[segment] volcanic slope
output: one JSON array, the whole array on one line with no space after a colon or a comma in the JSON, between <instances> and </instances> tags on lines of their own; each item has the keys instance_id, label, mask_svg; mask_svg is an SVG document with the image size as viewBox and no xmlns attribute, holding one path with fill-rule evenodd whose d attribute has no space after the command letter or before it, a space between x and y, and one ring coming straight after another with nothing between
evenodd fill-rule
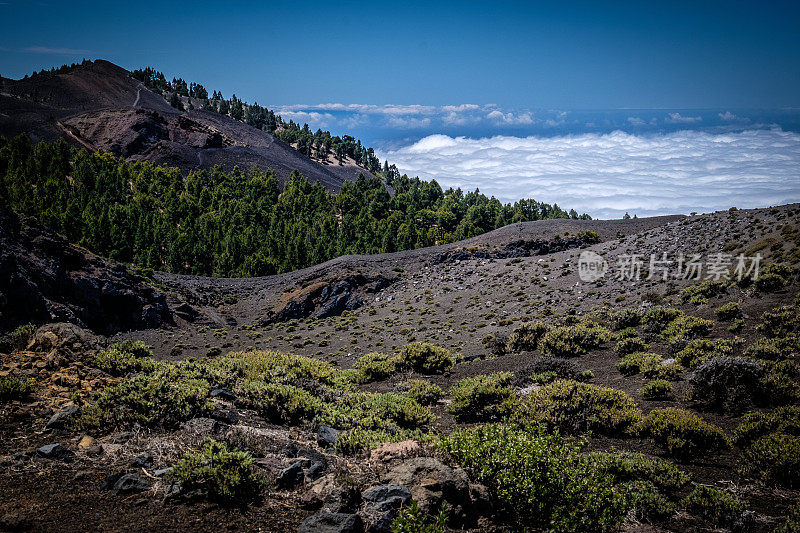
<instances>
[{"instance_id":1,"label":"volcanic slope","mask_svg":"<svg viewBox=\"0 0 800 533\"><path fill-rule=\"evenodd\" d=\"M27 133L34 141L64 138L76 146L116 153L130 160L146 160L160 164L179 167L185 172L196 169L206 169L218 165L224 169L257 167L273 169L281 181L286 180L295 169L312 181L319 182L331 191L338 191L344 181L353 180L361 173L369 173L351 160L317 162L303 155L270 134L218 113L199 109L180 111L173 108L159 95L152 92L122 68L104 60L83 63L65 73L43 73L19 80L0 78L0 134L9 137Z\"/></svg>"}]
</instances>

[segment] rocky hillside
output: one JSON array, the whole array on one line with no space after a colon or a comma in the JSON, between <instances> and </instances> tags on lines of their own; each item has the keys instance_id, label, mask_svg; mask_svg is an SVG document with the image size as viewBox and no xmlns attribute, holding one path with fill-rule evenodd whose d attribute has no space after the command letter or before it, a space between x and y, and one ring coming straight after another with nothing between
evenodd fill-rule
<instances>
[{"instance_id":1,"label":"rocky hillside","mask_svg":"<svg viewBox=\"0 0 800 533\"><path fill-rule=\"evenodd\" d=\"M36 324L15 331L0 350L0 490L0 528L56 531L67 521L84 529L164 529L296 531L426 531L795 531L800 517L800 340L800 204L774 208L620 221L550 220L513 225L460 243L393 254L343 257L300 271L265 278L221 279L154 273L153 279L175 313L174 323L102 337L69 324ZM735 257L761 257L759 276L737 278ZM587 258L608 264L605 275L586 281L578 273ZM680 279L674 270L701 261L702 279ZM619 273L634 255L641 260L638 280Z\"/></svg>"},{"instance_id":2,"label":"rocky hillside","mask_svg":"<svg viewBox=\"0 0 800 533\"><path fill-rule=\"evenodd\" d=\"M80 65L65 73L45 73L19 80L0 78L0 134L9 137L27 133L36 141L63 138L74 144L94 151L101 150L121 155L130 160L147 160L155 163L178 167L185 171L219 165L224 169L257 167L273 169L281 180L286 180L294 170L334 191L338 190L344 181L354 179L366 170L357 166L351 161L318 163L299 153L269 134L226 116L203 110L179 111L131 76L129 72L107 61L99 60Z\"/></svg>"}]
</instances>

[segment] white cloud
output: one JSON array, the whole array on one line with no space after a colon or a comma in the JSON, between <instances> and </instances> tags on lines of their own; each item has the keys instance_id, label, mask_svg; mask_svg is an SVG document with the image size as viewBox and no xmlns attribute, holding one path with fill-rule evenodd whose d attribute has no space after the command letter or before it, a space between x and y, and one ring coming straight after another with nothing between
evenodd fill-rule
<instances>
[{"instance_id":1,"label":"white cloud","mask_svg":"<svg viewBox=\"0 0 800 533\"><path fill-rule=\"evenodd\" d=\"M765 206L800 201L800 134L773 129L721 134L694 131L682 131L660 135L637 136L620 132L553 137L518 137L502 136L478 139L433 134L411 145L377 155L396 164L402 172L425 179L435 179L444 187L460 187L465 191L477 188L506 202L527 197L588 213L599 218L620 218L626 211L641 216L675 213L705 212L737 206L741 208Z\"/></svg>"},{"instance_id":2,"label":"white cloud","mask_svg":"<svg viewBox=\"0 0 800 533\"><path fill-rule=\"evenodd\" d=\"M667 118L664 120L668 123L673 124L692 124L697 123L702 121L702 117L698 116L697 117L683 116L680 113L677 112L673 113L669 113Z\"/></svg>"},{"instance_id":3,"label":"white cloud","mask_svg":"<svg viewBox=\"0 0 800 533\"><path fill-rule=\"evenodd\" d=\"M639 117L628 117L627 120L631 125L636 126L641 126L647 124L645 120L644 120Z\"/></svg>"}]
</instances>

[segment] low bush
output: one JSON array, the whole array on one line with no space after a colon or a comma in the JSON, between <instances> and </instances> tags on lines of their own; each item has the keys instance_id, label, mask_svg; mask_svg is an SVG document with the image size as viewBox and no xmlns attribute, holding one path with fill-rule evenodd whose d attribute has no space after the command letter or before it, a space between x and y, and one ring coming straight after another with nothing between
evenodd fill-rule
<instances>
[{"instance_id":1,"label":"low bush","mask_svg":"<svg viewBox=\"0 0 800 533\"><path fill-rule=\"evenodd\" d=\"M730 527L738 521L744 509L744 503L730 492L705 485L698 485L683 501L681 505L691 513L702 517L717 526Z\"/></svg>"},{"instance_id":2,"label":"low bush","mask_svg":"<svg viewBox=\"0 0 800 533\"><path fill-rule=\"evenodd\" d=\"M708 302L709 298L717 296L726 293L730 282L721 280L709 280L689 286L680 291L680 296L682 301L691 303L696 305L700 305Z\"/></svg>"},{"instance_id":3,"label":"low bush","mask_svg":"<svg viewBox=\"0 0 800 533\"><path fill-rule=\"evenodd\" d=\"M612 329L616 331L628 328L632 328L637 326L640 324L642 317L641 313L637 310L632 308L626 308L615 312L611 316L610 322Z\"/></svg>"},{"instance_id":4,"label":"low bush","mask_svg":"<svg viewBox=\"0 0 800 533\"><path fill-rule=\"evenodd\" d=\"M508 344L506 336L500 335L488 334L482 338L481 342L485 348L491 355L499 357L507 354Z\"/></svg>"},{"instance_id":5,"label":"low bush","mask_svg":"<svg viewBox=\"0 0 800 533\"><path fill-rule=\"evenodd\" d=\"M450 370L456 364L457 358L455 354L444 348L429 343L421 342L416 342L404 346L400 351L399 355L403 362L410 368L422 374L440 374Z\"/></svg>"},{"instance_id":6,"label":"low bush","mask_svg":"<svg viewBox=\"0 0 800 533\"><path fill-rule=\"evenodd\" d=\"M448 512L446 508L441 509L439 513L436 517L429 516L422 512L416 500L412 500L410 504L400 510L398 514L391 523L390 529L392 533L445 533L448 519Z\"/></svg>"},{"instance_id":7,"label":"low bush","mask_svg":"<svg viewBox=\"0 0 800 533\"><path fill-rule=\"evenodd\" d=\"M616 339L621 340L631 338L635 338L639 336L638 332L632 327L628 327L618 331L614 334Z\"/></svg>"},{"instance_id":8,"label":"low bush","mask_svg":"<svg viewBox=\"0 0 800 533\"><path fill-rule=\"evenodd\" d=\"M681 381L684 369L679 363L667 363L659 366L656 371L654 377L669 381Z\"/></svg>"},{"instance_id":9,"label":"low bush","mask_svg":"<svg viewBox=\"0 0 800 533\"><path fill-rule=\"evenodd\" d=\"M736 302L729 302L720 306L715 309L715 313L718 319L725 321L729 321L741 316L741 312L740 305Z\"/></svg>"},{"instance_id":10,"label":"low bush","mask_svg":"<svg viewBox=\"0 0 800 533\"><path fill-rule=\"evenodd\" d=\"M690 482L690 477L669 461L636 453L616 453L598 452L589 455L590 460L603 472L613 477L617 485L633 507L634 513L637 519L647 521L662 520L670 516L676 507L675 499L678 492Z\"/></svg>"},{"instance_id":11,"label":"low bush","mask_svg":"<svg viewBox=\"0 0 800 533\"><path fill-rule=\"evenodd\" d=\"M547 332L541 339L539 346L541 353L546 356L555 357L574 357L586 354L590 350L598 347L611 338L607 329L597 325L582 325L556 327Z\"/></svg>"},{"instance_id":12,"label":"low bush","mask_svg":"<svg viewBox=\"0 0 800 533\"><path fill-rule=\"evenodd\" d=\"M147 373L151 372L156 368L157 364L152 358L152 352L149 346L140 341L134 341L129 340L112 345L108 351L100 352L95 355L93 362L96 367L114 376L122 376L130 373L141 372Z\"/></svg>"},{"instance_id":13,"label":"low bush","mask_svg":"<svg viewBox=\"0 0 800 533\"><path fill-rule=\"evenodd\" d=\"M620 491L615 490L613 477L605 473L588 457L581 453L581 447L558 436L545 433L538 429L504 425L484 425L454 432L437 443L438 447L466 469L481 483L486 485L501 507L510 513L518 527L566 532L579 531L614 531L621 524L631 504Z\"/></svg>"},{"instance_id":14,"label":"low bush","mask_svg":"<svg viewBox=\"0 0 800 533\"><path fill-rule=\"evenodd\" d=\"M624 435L640 420L641 413L632 398L620 390L572 381L558 381L544 386L530 394L521 401L521 407L517 415L523 421L543 424L552 429L557 429L566 434L577 434L589 431L609 435Z\"/></svg>"},{"instance_id":15,"label":"low bush","mask_svg":"<svg viewBox=\"0 0 800 533\"><path fill-rule=\"evenodd\" d=\"M790 266L783 263L772 263L762 268L755 282L755 287L762 292L775 292L787 286L791 281L793 270Z\"/></svg>"},{"instance_id":16,"label":"low bush","mask_svg":"<svg viewBox=\"0 0 800 533\"><path fill-rule=\"evenodd\" d=\"M655 379L645 384L640 390L643 398L647 400L663 400L667 399L671 396L673 388L672 384L668 381L661 379Z\"/></svg>"},{"instance_id":17,"label":"low bush","mask_svg":"<svg viewBox=\"0 0 800 533\"><path fill-rule=\"evenodd\" d=\"M764 369L762 365L750 359L739 357L716 357L701 364L689 375L688 382L691 388L692 399L704 408L733 412L738 412L752 403L759 394Z\"/></svg>"},{"instance_id":18,"label":"low bush","mask_svg":"<svg viewBox=\"0 0 800 533\"><path fill-rule=\"evenodd\" d=\"M800 532L800 499L794 505L789 508L786 520L776 529L774 533L796 533Z\"/></svg>"},{"instance_id":19,"label":"low bush","mask_svg":"<svg viewBox=\"0 0 800 533\"><path fill-rule=\"evenodd\" d=\"M771 433L754 441L743 453L741 459L741 473L747 477L757 479L767 484L780 486L790 489L800 488L800 436L777 433Z\"/></svg>"},{"instance_id":20,"label":"low bush","mask_svg":"<svg viewBox=\"0 0 800 533\"><path fill-rule=\"evenodd\" d=\"M681 315L667 325L661 333L661 335L667 342L671 342L679 338L690 339L707 335L709 334L713 326L713 322L702 318L690 315Z\"/></svg>"},{"instance_id":21,"label":"low bush","mask_svg":"<svg viewBox=\"0 0 800 533\"><path fill-rule=\"evenodd\" d=\"M21 400L29 396L34 390L33 382L25 376L18 376L10 373L9 375L0 377L0 402L7 402L15 400Z\"/></svg>"},{"instance_id":22,"label":"low bush","mask_svg":"<svg viewBox=\"0 0 800 533\"><path fill-rule=\"evenodd\" d=\"M357 371L356 380L361 383L367 383L387 379L404 368L404 361L398 356L375 352L367 354L361 357L355 362L354 367Z\"/></svg>"},{"instance_id":23,"label":"low bush","mask_svg":"<svg viewBox=\"0 0 800 533\"><path fill-rule=\"evenodd\" d=\"M401 390L408 396L422 405L431 405L437 403L443 395L442 389L437 385L425 380L417 379L411 379L404 382L400 385Z\"/></svg>"},{"instance_id":24,"label":"low bush","mask_svg":"<svg viewBox=\"0 0 800 533\"><path fill-rule=\"evenodd\" d=\"M26 324L18 327L12 332L10 337L13 348L20 350L24 349L27 347L35 332L36 328L33 324Z\"/></svg>"},{"instance_id":25,"label":"low bush","mask_svg":"<svg viewBox=\"0 0 800 533\"><path fill-rule=\"evenodd\" d=\"M393 429L372 429L360 427L355 427L339 434L335 447L336 451L341 454L352 455L369 450L386 443L399 442L411 439L421 442L429 440L430 436L419 430L412 430L392 428Z\"/></svg>"},{"instance_id":26,"label":"low bush","mask_svg":"<svg viewBox=\"0 0 800 533\"><path fill-rule=\"evenodd\" d=\"M743 447L770 433L777 433L800 436L800 406L782 406L766 412L751 412L744 415L738 427L734 430L733 439L736 444Z\"/></svg>"},{"instance_id":27,"label":"low bush","mask_svg":"<svg viewBox=\"0 0 800 533\"><path fill-rule=\"evenodd\" d=\"M785 360L776 362L766 361L762 362L764 366L765 371L761 381L765 397L769 404L774 405L783 405L800 403L800 362L793 360Z\"/></svg>"},{"instance_id":28,"label":"low bush","mask_svg":"<svg viewBox=\"0 0 800 533\"><path fill-rule=\"evenodd\" d=\"M710 339L696 339L691 341L682 349L677 353L675 359L682 366L686 368L693 368L715 356L730 356L733 352L733 347L730 341L722 339L708 340Z\"/></svg>"},{"instance_id":29,"label":"low bush","mask_svg":"<svg viewBox=\"0 0 800 533\"><path fill-rule=\"evenodd\" d=\"M773 338L785 337L800 331L800 307L797 304L793 305L786 305L767 311L763 313L761 322L755 328L768 337Z\"/></svg>"},{"instance_id":30,"label":"low bush","mask_svg":"<svg viewBox=\"0 0 800 533\"><path fill-rule=\"evenodd\" d=\"M779 360L784 358L785 354L780 344L777 339L759 338L752 344L745 349L744 354L747 357L764 360Z\"/></svg>"},{"instance_id":31,"label":"low bush","mask_svg":"<svg viewBox=\"0 0 800 533\"><path fill-rule=\"evenodd\" d=\"M249 453L238 451L229 451L225 444L206 438L200 453L186 453L172 469L168 475L179 484L182 492L198 491L211 500L226 504L238 504L256 499L265 484L264 479L255 473L252 458Z\"/></svg>"},{"instance_id":32,"label":"low bush","mask_svg":"<svg viewBox=\"0 0 800 533\"><path fill-rule=\"evenodd\" d=\"M641 373L648 377L654 377L657 373L662 364L662 357L654 353L636 352L625 356L616 365L617 369L624 375L629 376Z\"/></svg>"},{"instance_id":33,"label":"low bush","mask_svg":"<svg viewBox=\"0 0 800 533\"><path fill-rule=\"evenodd\" d=\"M514 389L509 385L513 376L510 372L499 372L493 374L476 376L464 379L456 383L450 390L452 401L448 408L458 421L489 421L502 419L512 411L509 402L515 395Z\"/></svg>"},{"instance_id":34,"label":"low bush","mask_svg":"<svg viewBox=\"0 0 800 533\"><path fill-rule=\"evenodd\" d=\"M541 322L534 322L529 324L525 324L515 329L508 338L507 345L507 350L514 353L517 353L536 350L540 340L550 328Z\"/></svg>"},{"instance_id":35,"label":"low bush","mask_svg":"<svg viewBox=\"0 0 800 533\"><path fill-rule=\"evenodd\" d=\"M615 346L615 350L620 356L639 352L645 352L650 349L649 345L645 341L638 337L631 337L620 340Z\"/></svg>"},{"instance_id":36,"label":"low bush","mask_svg":"<svg viewBox=\"0 0 800 533\"><path fill-rule=\"evenodd\" d=\"M721 429L703 420L693 413L682 409L667 407L653 410L641 420L638 430L641 435L649 438L673 456L682 460L689 460L696 457L727 450L730 446L727 438Z\"/></svg>"},{"instance_id":37,"label":"low bush","mask_svg":"<svg viewBox=\"0 0 800 533\"><path fill-rule=\"evenodd\" d=\"M675 309L659 306L648 309L642 317L641 323L645 325L645 330L652 333L657 333L667 326L671 322L683 315L682 311Z\"/></svg>"}]
</instances>

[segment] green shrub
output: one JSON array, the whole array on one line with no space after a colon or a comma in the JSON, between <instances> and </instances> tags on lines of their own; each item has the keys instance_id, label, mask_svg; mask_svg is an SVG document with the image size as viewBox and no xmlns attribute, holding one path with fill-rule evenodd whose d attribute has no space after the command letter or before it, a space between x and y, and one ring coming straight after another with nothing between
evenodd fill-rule
<instances>
[{"instance_id":1,"label":"green shrub","mask_svg":"<svg viewBox=\"0 0 800 533\"><path fill-rule=\"evenodd\" d=\"M521 408L518 414L521 420L544 424L552 429L557 429L567 434L582 433L589 431L609 435L625 434L641 417L641 413L632 398L620 390L572 381L557 381L532 392L521 401Z\"/></svg>"},{"instance_id":2,"label":"green shrub","mask_svg":"<svg viewBox=\"0 0 800 533\"><path fill-rule=\"evenodd\" d=\"M489 421L502 419L510 413L511 409L509 402L515 395L514 389L509 385L514 374L507 372L499 372L493 374L476 376L458 381L450 390L452 401L448 408L458 421Z\"/></svg>"},{"instance_id":3,"label":"green shrub","mask_svg":"<svg viewBox=\"0 0 800 533\"><path fill-rule=\"evenodd\" d=\"M647 383L641 388L640 392L643 398L649 400L663 400L668 398L671 396L673 388L672 384L668 381L661 379L655 379Z\"/></svg>"},{"instance_id":4,"label":"green shrub","mask_svg":"<svg viewBox=\"0 0 800 533\"><path fill-rule=\"evenodd\" d=\"M456 363L456 355L444 348L423 342L417 342L406 345L402 348L399 355L402 361L409 367L418 372L425 374L440 374L450 370Z\"/></svg>"},{"instance_id":5,"label":"green shrub","mask_svg":"<svg viewBox=\"0 0 800 533\"><path fill-rule=\"evenodd\" d=\"M357 371L357 381L361 383L366 383L383 380L404 369L404 362L400 356L396 356L380 353L370 353L361 357L355 362L354 367Z\"/></svg>"},{"instance_id":6,"label":"green shrub","mask_svg":"<svg viewBox=\"0 0 800 533\"><path fill-rule=\"evenodd\" d=\"M785 337L800 331L800 308L796 305L785 305L765 312L762 316L762 321L757 325L756 329L768 337L771 338Z\"/></svg>"},{"instance_id":7,"label":"green shrub","mask_svg":"<svg viewBox=\"0 0 800 533\"><path fill-rule=\"evenodd\" d=\"M645 325L645 330L652 332L658 332L668 325L668 324L684 314L682 311L675 309L658 306L648 309L642 317L641 323Z\"/></svg>"},{"instance_id":8,"label":"green shrub","mask_svg":"<svg viewBox=\"0 0 800 533\"><path fill-rule=\"evenodd\" d=\"M691 315L681 315L667 325L661 335L667 342L671 342L679 338L691 339L707 335L711 330L714 322Z\"/></svg>"},{"instance_id":9,"label":"green shrub","mask_svg":"<svg viewBox=\"0 0 800 533\"><path fill-rule=\"evenodd\" d=\"M156 368L157 364L152 358L152 352L149 346L140 341L132 341L128 340L121 343L114 344L108 351L96 353L93 362L96 367L114 376L121 376L136 372L150 373Z\"/></svg>"},{"instance_id":10,"label":"green shrub","mask_svg":"<svg viewBox=\"0 0 800 533\"><path fill-rule=\"evenodd\" d=\"M772 433L755 440L743 453L741 459L741 471L744 476L757 479L765 483L778 485L791 489L800 488L800 436Z\"/></svg>"},{"instance_id":11,"label":"green shrub","mask_svg":"<svg viewBox=\"0 0 800 533\"><path fill-rule=\"evenodd\" d=\"M587 375L588 371L584 371L572 360L553 357L538 356L533 359L531 363L517 373L517 375L522 377L514 381L517 386L522 386L530 382L540 382L538 378L544 378L549 382L558 379L565 379L577 381L586 381L592 377Z\"/></svg>"},{"instance_id":12,"label":"green shrub","mask_svg":"<svg viewBox=\"0 0 800 533\"><path fill-rule=\"evenodd\" d=\"M741 312L740 305L736 302L729 302L715 309L715 313L720 320L727 321L732 320L740 316Z\"/></svg>"},{"instance_id":13,"label":"green shrub","mask_svg":"<svg viewBox=\"0 0 800 533\"><path fill-rule=\"evenodd\" d=\"M768 360L776 360L783 359L785 355L778 340L776 339L759 338L751 345L747 347L744 352L745 356L755 359Z\"/></svg>"},{"instance_id":14,"label":"green shrub","mask_svg":"<svg viewBox=\"0 0 800 533\"><path fill-rule=\"evenodd\" d=\"M578 531L613 531L621 524L630 505L624 495L614 489L612 476L605 474L586 456L582 454L580 447L556 435L551 435L536 429L504 425L483 425L454 432L440 441L437 445L454 460L463 466L481 483L486 485L499 504L513 516L519 528L567 532Z\"/></svg>"},{"instance_id":15,"label":"green shrub","mask_svg":"<svg viewBox=\"0 0 800 533\"><path fill-rule=\"evenodd\" d=\"M84 407L76 423L78 428L112 429L116 427L128 427L138 424L146 427L171 426L188 419L206 414L211 411L212 406L208 400L210 385L208 381L187 376L176 376L162 370L158 370L152 374L135 376L101 392L95 398L95 402Z\"/></svg>"},{"instance_id":16,"label":"green shrub","mask_svg":"<svg viewBox=\"0 0 800 533\"><path fill-rule=\"evenodd\" d=\"M654 377L669 381L681 381L684 369L679 363L667 363L659 366L656 370Z\"/></svg>"},{"instance_id":17,"label":"green shrub","mask_svg":"<svg viewBox=\"0 0 800 533\"><path fill-rule=\"evenodd\" d=\"M744 504L734 495L727 491L704 485L698 485L683 501L681 505L691 513L703 517L718 526L731 526L738 520L744 509Z\"/></svg>"},{"instance_id":18,"label":"green shrub","mask_svg":"<svg viewBox=\"0 0 800 533\"><path fill-rule=\"evenodd\" d=\"M800 532L800 499L794 505L789 508L786 520L776 529L774 533L796 533Z\"/></svg>"},{"instance_id":19,"label":"green shrub","mask_svg":"<svg viewBox=\"0 0 800 533\"><path fill-rule=\"evenodd\" d=\"M730 356L733 352L733 347L729 340L721 339L712 340L706 339L696 339L691 341L680 351L676 355L676 361L685 368L693 368L715 356Z\"/></svg>"},{"instance_id":20,"label":"green shrub","mask_svg":"<svg viewBox=\"0 0 800 533\"><path fill-rule=\"evenodd\" d=\"M29 396L34 390L34 385L32 381L25 376L19 376L12 374L0 377L0 402L7 402L17 400L21 400Z\"/></svg>"},{"instance_id":21,"label":"green shrub","mask_svg":"<svg viewBox=\"0 0 800 533\"><path fill-rule=\"evenodd\" d=\"M265 484L263 479L254 472L253 460L249 453L238 451L229 451L226 444L206 438L200 453L186 453L167 475L178 482L183 492L199 491L211 500L226 504L236 504L251 501L257 498Z\"/></svg>"},{"instance_id":22,"label":"green shrub","mask_svg":"<svg viewBox=\"0 0 800 533\"><path fill-rule=\"evenodd\" d=\"M777 433L800 436L800 406L783 406L766 412L751 412L744 415L739 425L734 431L733 437L736 444L740 446L747 446L759 438L770 433Z\"/></svg>"},{"instance_id":23,"label":"green shrub","mask_svg":"<svg viewBox=\"0 0 800 533\"><path fill-rule=\"evenodd\" d=\"M782 405L800 402L800 363L794 360L785 360L783 361L773 362L769 361L763 362L765 371L762 381L762 388L770 405Z\"/></svg>"},{"instance_id":24,"label":"green shrub","mask_svg":"<svg viewBox=\"0 0 800 533\"><path fill-rule=\"evenodd\" d=\"M703 420L693 413L681 409L669 407L665 408L655 409L642 419L638 428L641 435L649 438L673 456L682 460L689 460L695 457L726 450L730 446L727 438L721 429Z\"/></svg>"},{"instance_id":25,"label":"green shrub","mask_svg":"<svg viewBox=\"0 0 800 533\"><path fill-rule=\"evenodd\" d=\"M624 308L612 314L610 321L612 329L617 330L621 330L625 328L632 328L637 326L641 323L642 315L638 310L630 308Z\"/></svg>"},{"instance_id":26,"label":"green shrub","mask_svg":"<svg viewBox=\"0 0 800 533\"><path fill-rule=\"evenodd\" d=\"M326 403L318 396L296 386L284 383L272 383L254 380L248 380L237 386L236 392L266 419L271 422L296 424L305 421L310 421L322 413Z\"/></svg>"},{"instance_id":27,"label":"green shrub","mask_svg":"<svg viewBox=\"0 0 800 533\"><path fill-rule=\"evenodd\" d=\"M639 352L645 352L649 350L649 345L640 338L636 337L631 337L620 340L615 346L615 350L620 356Z\"/></svg>"},{"instance_id":28,"label":"green shrub","mask_svg":"<svg viewBox=\"0 0 800 533\"><path fill-rule=\"evenodd\" d=\"M540 340L550 328L541 322L534 322L529 324L524 324L514 330L507 340L507 350L516 353L536 350Z\"/></svg>"},{"instance_id":29,"label":"green shrub","mask_svg":"<svg viewBox=\"0 0 800 533\"><path fill-rule=\"evenodd\" d=\"M691 477L669 460L648 456L640 453L628 452L595 452L588 455L601 470L615 477L619 482L640 481L646 481L651 483L661 492L671 496L675 495L689 484Z\"/></svg>"},{"instance_id":30,"label":"green shrub","mask_svg":"<svg viewBox=\"0 0 800 533\"><path fill-rule=\"evenodd\" d=\"M400 385L401 389L410 397L422 405L431 405L437 403L443 395L442 389L437 385L425 380L417 379L411 379L404 382Z\"/></svg>"},{"instance_id":31,"label":"green shrub","mask_svg":"<svg viewBox=\"0 0 800 533\"><path fill-rule=\"evenodd\" d=\"M657 373L662 364L662 357L654 353L636 352L625 356L616 365L617 369L624 375L628 376L637 374L641 372L646 377L654 377Z\"/></svg>"},{"instance_id":32,"label":"green shrub","mask_svg":"<svg viewBox=\"0 0 800 533\"><path fill-rule=\"evenodd\" d=\"M397 516L391 523L391 533L445 533L448 519L448 511L444 507L435 518L429 516L422 512L416 500L412 500L409 505L401 509Z\"/></svg>"},{"instance_id":33,"label":"green shrub","mask_svg":"<svg viewBox=\"0 0 800 533\"><path fill-rule=\"evenodd\" d=\"M669 461L650 457L636 453L616 453L598 452L589 455L590 459L601 471L614 477L615 483L633 506L635 516L640 520L662 520L671 515L676 506L674 502L677 492L690 482L690 477Z\"/></svg>"},{"instance_id":34,"label":"green shrub","mask_svg":"<svg viewBox=\"0 0 800 533\"><path fill-rule=\"evenodd\" d=\"M619 340L627 339L632 338L637 338L639 335L637 331L632 327L628 327L618 331L615 334L615 338Z\"/></svg>"},{"instance_id":35,"label":"green shrub","mask_svg":"<svg viewBox=\"0 0 800 533\"><path fill-rule=\"evenodd\" d=\"M707 303L709 298L717 296L726 293L730 282L719 280L709 280L687 287L679 292L682 301L691 303L697 305Z\"/></svg>"},{"instance_id":36,"label":"green shrub","mask_svg":"<svg viewBox=\"0 0 800 533\"><path fill-rule=\"evenodd\" d=\"M34 324L28 324L17 327L11 334L11 340L12 346L16 349L21 350L27 347L35 332L36 328Z\"/></svg>"},{"instance_id":37,"label":"green shrub","mask_svg":"<svg viewBox=\"0 0 800 533\"><path fill-rule=\"evenodd\" d=\"M760 291L765 292L774 292L781 289L786 286L791 282L791 278L793 271L791 267L783 263L773 263L766 266L760 271L755 283L756 288Z\"/></svg>"},{"instance_id":38,"label":"green shrub","mask_svg":"<svg viewBox=\"0 0 800 533\"><path fill-rule=\"evenodd\" d=\"M727 357L716 357L701 364L693 371L688 380L691 390L692 399L703 407L709 409L715 409L724 411L737 412L753 402L759 391L764 370L763 366L753 360L740 357L735 358Z\"/></svg>"},{"instance_id":39,"label":"green shrub","mask_svg":"<svg viewBox=\"0 0 800 533\"><path fill-rule=\"evenodd\" d=\"M582 325L556 327L550 330L541 339L539 347L543 355L553 357L573 357L586 354L591 349L598 347L611 338L609 332L601 326L594 325L588 326Z\"/></svg>"}]
</instances>

